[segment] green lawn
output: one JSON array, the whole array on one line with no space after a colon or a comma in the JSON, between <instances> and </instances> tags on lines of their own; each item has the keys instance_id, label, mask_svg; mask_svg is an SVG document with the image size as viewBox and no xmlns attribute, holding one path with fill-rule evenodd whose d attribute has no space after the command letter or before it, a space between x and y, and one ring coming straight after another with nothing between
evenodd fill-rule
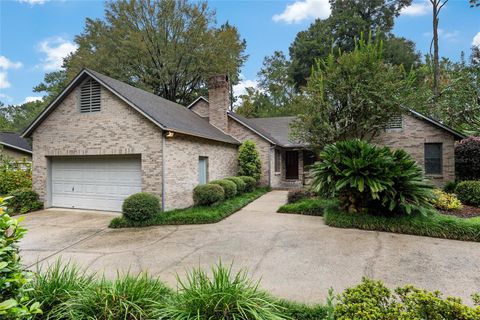
<instances>
[{"instance_id":1,"label":"green lawn","mask_svg":"<svg viewBox=\"0 0 480 320\"><path fill-rule=\"evenodd\" d=\"M220 203L210 206L191 207L183 209L178 209L159 213L152 219L145 221L132 221L128 220L123 217L115 217L110 223L109 228L141 227L157 225L171 225L194 224L200 224L215 223L238 211L249 203L271 190L268 188L259 188L252 192L246 193L224 201Z\"/></svg>"},{"instance_id":2,"label":"green lawn","mask_svg":"<svg viewBox=\"0 0 480 320\"><path fill-rule=\"evenodd\" d=\"M377 216L366 214L353 214L340 211L337 207L331 206L325 210L324 218L326 224L333 227L346 228L354 228L368 230L384 231L389 232L425 236L449 239L480 242L480 218L473 218L467 219L444 215L437 213L426 216L420 215L407 215L396 217Z\"/></svg>"},{"instance_id":3,"label":"green lawn","mask_svg":"<svg viewBox=\"0 0 480 320\"><path fill-rule=\"evenodd\" d=\"M327 207L332 205L336 203L336 200L323 199L319 198L306 198L308 199L303 199L293 203L286 204L280 207L276 212L283 213L291 213L307 215L319 216L323 216L324 210Z\"/></svg>"}]
</instances>

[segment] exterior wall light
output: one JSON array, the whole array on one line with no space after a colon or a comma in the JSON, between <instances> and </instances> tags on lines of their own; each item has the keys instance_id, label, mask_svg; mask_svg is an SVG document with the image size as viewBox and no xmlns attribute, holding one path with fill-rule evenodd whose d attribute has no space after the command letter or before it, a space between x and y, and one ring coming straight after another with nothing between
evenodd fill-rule
<instances>
[{"instance_id":1,"label":"exterior wall light","mask_svg":"<svg viewBox=\"0 0 480 320\"><path fill-rule=\"evenodd\" d=\"M174 132L170 131L167 131L166 136L165 134L166 138L173 138L174 136Z\"/></svg>"}]
</instances>

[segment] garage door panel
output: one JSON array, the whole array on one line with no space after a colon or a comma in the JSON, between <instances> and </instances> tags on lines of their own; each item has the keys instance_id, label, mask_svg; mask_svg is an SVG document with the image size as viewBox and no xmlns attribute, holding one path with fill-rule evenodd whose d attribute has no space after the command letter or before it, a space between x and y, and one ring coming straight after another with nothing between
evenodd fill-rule
<instances>
[{"instance_id":1,"label":"garage door panel","mask_svg":"<svg viewBox=\"0 0 480 320\"><path fill-rule=\"evenodd\" d=\"M54 158L52 161L52 206L115 211L121 211L121 204L126 197L134 193L141 191L141 164L139 158L130 158L126 159L118 158L99 159L89 158L76 159Z\"/></svg>"}]
</instances>

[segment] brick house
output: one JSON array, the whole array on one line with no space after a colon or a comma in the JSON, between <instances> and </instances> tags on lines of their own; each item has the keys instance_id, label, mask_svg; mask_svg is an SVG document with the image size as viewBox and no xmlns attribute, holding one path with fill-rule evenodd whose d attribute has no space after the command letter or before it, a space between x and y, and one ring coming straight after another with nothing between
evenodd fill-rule
<instances>
[{"instance_id":1,"label":"brick house","mask_svg":"<svg viewBox=\"0 0 480 320\"><path fill-rule=\"evenodd\" d=\"M32 155L32 150L31 146L28 141L17 133L13 132L0 132L0 154L12 159L19 161L25 161L30 162Z\"/></svg>"},{"instance_id":2,"label":"brick house","mask_svg":"<svg viewBox=\"0 0 480 320\"><path fill-rule=\"evenodd\" d=\"M247 139L255 141L260 152L262 163L261 184L277 188L302 186L305 182L304 167L314 160L313 156L303 145L289 141L289 124L295 117L246 119L230 111L230 94L227 76L214 76L208 80L209 99L201 97L185 107L91 70L84 69L77 76L49 106L40 114L24 132L23 137L32 137L33 151L33 188L37 191L47 207L60 207L120 211L123 199L133 193L143 191L152 193L161 198L163 210L192 206L192 192L195 185L237 174L237 147ZM435 177L439 183L454 179L453 162L453 148L455 140L462 137L458 133L420 115L412 114L401 121L401 127L387 131L381 142L408 149L421 165L426 161L438 172ZM424 161L424 149L432 156Z\"/></svg>"}]
</instances>

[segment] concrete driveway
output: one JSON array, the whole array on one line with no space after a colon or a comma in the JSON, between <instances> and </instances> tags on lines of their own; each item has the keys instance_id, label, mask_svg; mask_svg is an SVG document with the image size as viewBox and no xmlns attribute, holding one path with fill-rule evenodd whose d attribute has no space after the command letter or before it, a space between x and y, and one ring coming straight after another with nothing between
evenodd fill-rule
<instances>
[{"instance_id":1,"label":"concrete driveway","mask_svg":"<svg viewBox=\"0 0 480 320\"><path fill-rule=\"evenodd\" d=\"M286 191L273 191L252 203L239 212L217 224L180 226L164 226L135 229L112 230L107 228L108 223L114 215L96 212L51 209L28 214L23 224L30 230L21 244L23 263L33 269L37 262L42 267L60 258L74 261L91 270L105 272L108 277L115 277L117 270L147 271L174 286L176 274L183 275L185 270L197 266L207 267L220 260L228 264L233 261L235 268L246 267L255 279L261 279L261 286L279 297L308 302L324 301L329 286L338 291L356 284L365 276L385 281L391 287L410 283L431 290L438 289L449 295L459 296L470 302L469 295L480 290L480 243L457 241L347 229L337 229L326 226L321 217L293 215L275 213L276 209L286 201Z\"/></svg>"}]
</instances>

